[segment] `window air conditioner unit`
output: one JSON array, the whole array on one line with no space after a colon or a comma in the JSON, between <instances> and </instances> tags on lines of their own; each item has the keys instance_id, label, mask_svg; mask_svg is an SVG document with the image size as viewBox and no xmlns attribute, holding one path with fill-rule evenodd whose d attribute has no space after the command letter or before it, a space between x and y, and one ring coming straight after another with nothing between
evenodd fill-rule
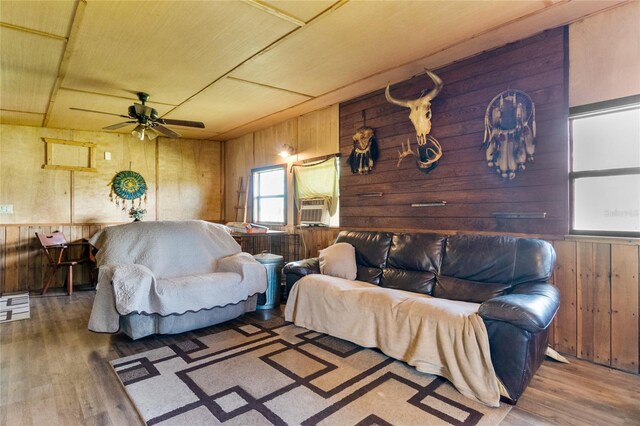
<instances>
[{"instance_id":1,"label":"window air conditioner unit","mask_svg":"<svg viewBox=\"0 0 640 426\"><path fill-rule=\"evenodd\" d=\"M301 224L312 226L328 226L330 219L327 200L320 198L315 198L311 199L305 199L301 200L300 211Z\"/></svg>"}]
</instances>

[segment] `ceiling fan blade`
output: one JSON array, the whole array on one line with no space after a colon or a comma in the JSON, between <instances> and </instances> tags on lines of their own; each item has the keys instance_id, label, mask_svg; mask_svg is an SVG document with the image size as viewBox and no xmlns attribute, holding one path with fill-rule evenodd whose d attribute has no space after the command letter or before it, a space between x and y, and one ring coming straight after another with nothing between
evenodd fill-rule
<instances>
[{"instance_id":1,"label":"ceiling fan blade","mask_svg":"<svg viewBox=\"0 0 640 426\"><path fill-rule=\"evenodd\" d=\"M95 113L110 115L125 118L130 118L129 116L118 114L100 111L86 109L71 107L68 109L79 111Z\"/></svg>"},{"instance_id":2,"label":"ceiling fan blade","mask_svg":"<svg viewBox=\"0 0 640 426\"><path fill-rule=\"evenodd\" d=\"M178 120L163 118L158 120L159 123L170 125L177 125L186 127L205 128L205 127L204 123L200 122L191 121L183 120Z\"/></svg>"},{"instance_id":3,"label":"ceiling fan blade","mask_svg":"<svg viewBox=\"0 0 640 426\"><path fill-rule=\"evenodd\" d=\"M138 103L134 103L135 110L137 115L142 116L148 117L151 115L152 109L152 108Z\"/></svg>"},{"instance_id":4,"label":"ceiling fan blade","mask_svg":"<svg viewBox=\"0 0 640 426\"><path fill-rule=\"evenodd\" d=\"M103 128L103 130L115 130L126 126L133 123L136 123L136 121L126 121L128 122L123 122L108 126Z\"/></svg>"},{"instance_id":5,"label":"ceiling fan blade","mask_svg":"<svg viewBox=\"0 0 640 426\"><path fill-rule=\"evenodd\" d=\"M172 138L178 138L182 135L168 128L163 125L157 122L156 121L151 128L161 134L167 137Z\"/></svg>"}]
</instances>

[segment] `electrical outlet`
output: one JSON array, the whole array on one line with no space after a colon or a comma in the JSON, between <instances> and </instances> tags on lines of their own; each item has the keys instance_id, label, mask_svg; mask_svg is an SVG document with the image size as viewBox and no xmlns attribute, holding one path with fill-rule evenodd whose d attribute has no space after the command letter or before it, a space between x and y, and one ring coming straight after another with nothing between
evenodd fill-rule
<instances>
[{"instance_id":1,"label":"electrical outlet","mask_svg":"<svg viewBox=\"0 0 640 426\"><path fill-rule=\"evenodd\" d=\"M111 160L111 152L105 151L104 154L104 159L108 161Z\"/></svg>"},{"instance_id":2,"label":"electrical outlet","mask_svg":"<svg viewBox=\"0 0 640 426\"><path fill-rule=\"evenodd\" d=\"M13 214L13 204L3 204L1 205L0 206L0 214Z\"/></svg>"}]
</instances>

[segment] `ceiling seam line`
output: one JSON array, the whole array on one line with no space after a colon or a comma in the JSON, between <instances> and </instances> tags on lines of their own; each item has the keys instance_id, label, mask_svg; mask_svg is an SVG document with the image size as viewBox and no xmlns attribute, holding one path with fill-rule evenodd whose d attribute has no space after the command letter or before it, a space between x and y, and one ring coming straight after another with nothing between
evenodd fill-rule
<instances>
[{"instance_id":1,"label":"ceiling seam line","mask_svg":"<svg viewBox=\"0 0 640 426\"><path fill-rule=\"evenodd\" d=\"M353 82L344 85L328 91L281 110L262 117L245 124L221 133L222 138L226 134L240 129L244 126L251 127L251 124L279 113L283 113L288 110L339 91L366 80L387 73L392 72L397 69L425 60L443 51L453 48L470 40L497 30L501 27L514 24L520 21L520 17L503 24L496 26L473 35L423 56L417 59L383 70L377 72ZM546 6L536 11L525 15L527 17L534 16L544 12L564 3L562 2ZM474 56L482 52L478 53L438 66L438 68L446 67L452 63ZM411 78L421 75L424 72L420 72Z\"/></svg>"},{"instance_id":2,"label":"ceiling seam line","mask_svg":"<svg viewBox=\"0 0 640 426\"><path fill-rule=\"evenodd\" d=\"M244 2L251 6L261 10L267 13L282 19L300 27L306 26L306 22L303 21L279 9L264 3L259 0L244 0Z\"/></svg>"},{"instance_id":3,"label":"ceiling seam line","mask_svg":"<svg viewBox=\"0 0 640 426\"><path fill-rule=\"evenodd\" d=\"M67 71L71 56L72 51L76 41L81 23L87 3L86 0L79 0L72 19L68 37L58 70L58 74L49 96L47 111L44 117L42 125L44 128L48 125L57 95Z\"/></svg>"},{"instance_id":4,"label":"ceiling seam line","mask_svg":"<svg viewBox=\"0 0 640 426\"><path fill-rule=\"evenodd\" d=\"M312 98L315 96L303 93L279 87L266 84L253 81L235 77L231 76L227 76L228 79L255 85L262 87L270 88L276 90L287 92L289 93L307 97Z\"/></svg>"},{"instance_id":5,"label":"ceiling seam line","mask_svg":"<svg viewBox=\"0 0 640 426\"><path fill-rule=\"evenodd\" d=\"M12 24L4 22L0 22L0 27L28 33L48 38L60 41L66 42L68 41L67 37L61 36L55 34L37 30Z\"/></svg>"},{"instance_id":6,"label":"ceiling seam line","mask_svg":"<svg viewBox=\"0 0 640 426\"><path fill-rule=\"evenodd\" d=\"M10 112L19 113L31 114L38 115L43 115L46 113L38 112L27 111L8 109L4 108L0 108L0 111Z\"/></svg>"},{"instance_id":7,"label":"ceiling seam line","mask_svg":"<svg viewBox=\"0 0 640 426\"><path fill-rule=\"evenodd\" d=\"M218 82L227 77L233 72L249 61L272 48L285 39L305 27L298 27L288 32L277 39L254 54L239 63L224 74L217 78L195 93L164 114L163 117L169 114L173 111ZM336 10L345 4L350 0L340 0L307 22L307 25Z\"/></svg>"}]
</instances>

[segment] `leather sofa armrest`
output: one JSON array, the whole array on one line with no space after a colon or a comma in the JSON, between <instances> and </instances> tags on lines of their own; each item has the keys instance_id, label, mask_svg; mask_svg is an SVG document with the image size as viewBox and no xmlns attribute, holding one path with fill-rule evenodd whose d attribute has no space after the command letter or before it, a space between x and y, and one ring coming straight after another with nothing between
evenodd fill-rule
<instances>
[{"instance_id":1,"label":"leather sofa armrest","mask_svg":"<svg viewBox=\"0 0 640 426\"><path fill-rule=\"evenodd\" d=\"M284 266L283 271L284 274L295 274L301 277L311 274L320 274L319 260L320 259L316 257L288 263Z\"/></svg>"},{"instance_id":2,"label":"leather sofa armrest","mask_svg":"<svg viewBox=\"0 0 640 426\"><path fill-rule=\"evenodd\" d=\"M535 333L547 328L553 319L558 309L560 301L560 296L556 287L548 283L528 283L515 286L511 293L490 299L482 303L479 309L479 314L483 319L507 322L525 330Z\"/></svg>"}]
</instances>

